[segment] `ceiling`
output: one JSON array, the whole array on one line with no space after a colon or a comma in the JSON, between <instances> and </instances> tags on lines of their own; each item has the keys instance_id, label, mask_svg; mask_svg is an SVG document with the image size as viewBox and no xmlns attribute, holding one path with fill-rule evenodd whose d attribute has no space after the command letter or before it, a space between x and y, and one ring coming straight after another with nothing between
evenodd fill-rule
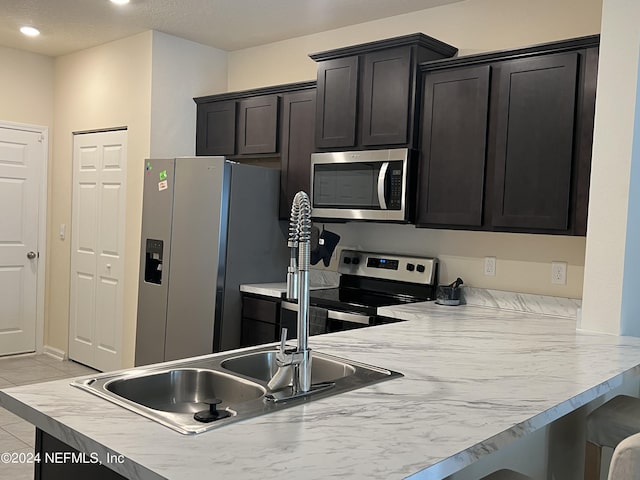
<instances>
[{"instance_id":1,"label":"ceiling","mask_svg":"<svg viewBox=\"0 0 640 480\"><path fill-rule=\"evenodd\" d=\"M98 45L148 30L155 30L225 50L231 51L333 29L457 2L462 0L133 0L126 6L116 6L108 0L0 0L0 45L52 56L57 56ZM17 30L24 25L32 25L40 29L41 35L34 38L25 37Z\"/></svg>"}]
</instances>

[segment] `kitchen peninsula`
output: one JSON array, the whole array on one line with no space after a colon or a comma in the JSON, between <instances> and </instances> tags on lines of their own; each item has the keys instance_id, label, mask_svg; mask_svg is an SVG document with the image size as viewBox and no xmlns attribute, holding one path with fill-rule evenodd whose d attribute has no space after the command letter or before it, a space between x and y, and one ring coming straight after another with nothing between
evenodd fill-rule
<instances>
[{"instance_id":1,"label":"kitchen peninsula","mask_svg":"<svg viewBox=\"0 0 640 480\"><path fill-rule=\"evenodd\" d=\"M185 436L69 385L68 380L11 388L0 392L0 404L56 438L85 453L124 455L125 462L108 465L126 478L177 480L199 478L275 479L294 473L309 479L342 478L400 478L443 479L457 472L574 411L623 387L637 388L640 360L640 339L577 331L573 319L469 306L443 307L430 302L384 308L384 314L408 321L314 337L309 344L315 350L402 372L404 377L233 424L194 436Z\"/></svg>"}]
</instances>

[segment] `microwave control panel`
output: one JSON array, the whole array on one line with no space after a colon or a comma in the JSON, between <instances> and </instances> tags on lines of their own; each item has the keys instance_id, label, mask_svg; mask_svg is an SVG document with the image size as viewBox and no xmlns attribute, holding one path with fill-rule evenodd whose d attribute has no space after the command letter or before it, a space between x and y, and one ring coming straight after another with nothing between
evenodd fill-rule
<instances>
[{"instance_id":1,"label":"microwave control panel","mask_svg":"<svg viewBox=\"0 0 640 480\"><path fill-rule=\"evenodd\" d=\"M400 210L402 205L403 191L403 174L401 162L393 162L390 166L390 173L389 177L390 185L389 200L387 206L388 209L395 210Z\"/></svg>"}]
</instances>

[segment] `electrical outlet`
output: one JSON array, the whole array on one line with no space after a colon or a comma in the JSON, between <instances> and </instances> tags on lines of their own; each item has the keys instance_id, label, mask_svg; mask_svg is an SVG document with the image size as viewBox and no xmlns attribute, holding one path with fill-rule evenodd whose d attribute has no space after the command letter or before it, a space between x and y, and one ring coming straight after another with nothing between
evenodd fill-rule
<instances>
[{"instance_id":1,"label":"electrical outlet","mask_svg":"<svg viewBox=\"0 0 640 480\"><path fill-rule=\"evenodd\" d=\"M551 284L566 285L567 267L567 262L552 262L551 267Z\"/></svg>"},{"instance_id":2,"label":"electrical outlet","mask_svg":"<svg viewBox=\"0 0 640 480\"><path fill-rule=\"evenodd\" d=\"M496 257L485 257L484 262L484 275L487 276L495 276L496 274Z\"/></svg>"}]
</instances>

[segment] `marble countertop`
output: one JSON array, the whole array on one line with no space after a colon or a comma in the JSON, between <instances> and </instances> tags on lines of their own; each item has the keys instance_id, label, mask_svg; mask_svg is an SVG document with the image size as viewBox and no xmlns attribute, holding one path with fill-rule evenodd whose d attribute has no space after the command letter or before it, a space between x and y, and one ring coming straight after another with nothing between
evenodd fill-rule
<instances>
[{"instance_id":1,"label":"marble countertop","mask_svg":"<svg viewBox=\"0 0 640 480\"><path fill-rule=\"evenodd\" d=\"M54 436L85 452L124 454L127 462L110 466L128 478L177 480L209 477L243 479L279 479L291 474L303 474L307 479L346 478L398 479L417 474L422 479L442 479L518 438L549 423L604 394L640 372L640 339L576 331L574 319L505 311L474 306L447 307L428 303L383 308L384 315L409 321L319 336L309 339L312 349L402 372L404 377L237 423L194 436L185 436L73 387L65 380L6 389L0 393L0 404Z\"/></svg>"},{"instance_id":2,"label":"marble countertop","mask_svg":"<svg viewBox=\"0 0 640 480\"><path fill-rule=\"evenodd\" d=\"M277 298L284 298L287 290L287 286L286 282L281 282L277 283L245 284L240 285L240 291L242 292ZM338 287L340 275L336 272L325 270L313 269L309 270L310 290L333 288Z\"/></svg>"}]
</instances>

